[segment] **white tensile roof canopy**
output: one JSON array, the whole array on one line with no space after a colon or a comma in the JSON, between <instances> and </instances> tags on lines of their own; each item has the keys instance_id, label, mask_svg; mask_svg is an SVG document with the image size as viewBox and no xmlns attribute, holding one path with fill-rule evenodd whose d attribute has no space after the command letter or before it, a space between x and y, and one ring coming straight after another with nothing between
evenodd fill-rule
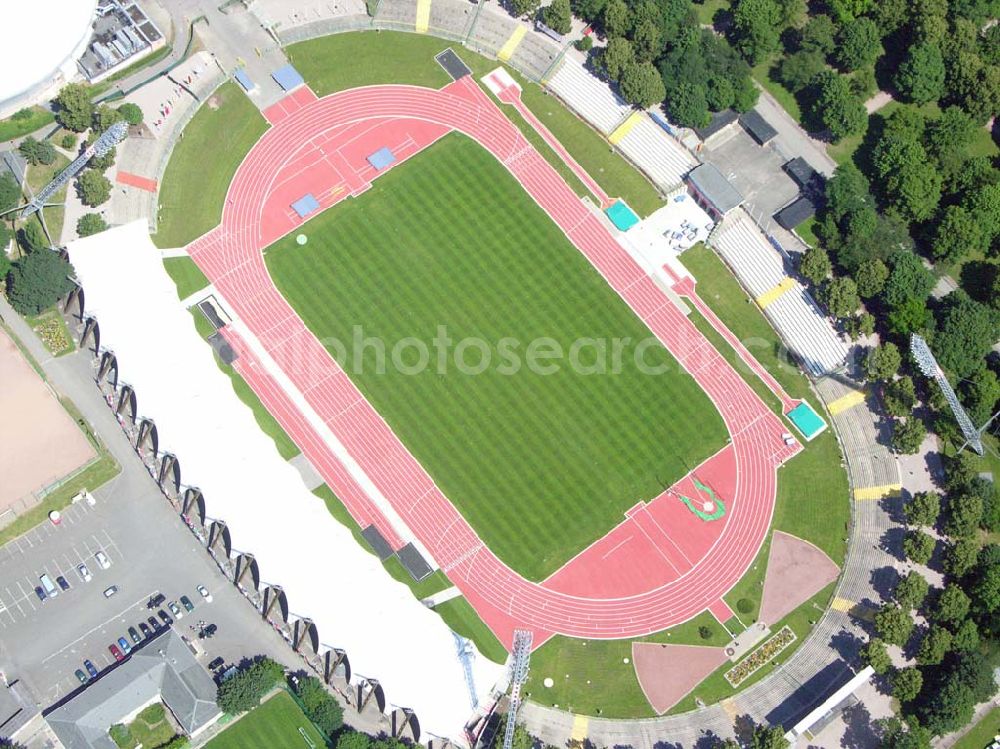
<instances>
[{"instance_id":1,"label":"white tensile roof canopy","mask_svg":"<svg viewBox=\"0 0 1000 749\"><path fill-rule=\"evenodd\" d=\"M249 408L236 397L228 377L217 367L212 350L196 333L190 315L178 302L175 289L148 234L143 220L70 243L68 253L86 293L87 312L99 320L102 345L115 352L122 378L135 388L140 414L155 420L161 446L178 456L184 482L202 489L209 515L226 521L235 547L254 553L264 580L283 586L293 613L313 619L324 644L346 650L354 673L380 680L389 704L414 709L423 732L462 741L462 728L472 712L465 674L452 634L441 618L418 602L406 586L390 578L375 556L360 547L347 529L330 515L322 502L305 487L298 471L279 456L272 441L261 432ZM475 652L474 677L481 704L505 669Z\"/></svg>"}]
</instances>

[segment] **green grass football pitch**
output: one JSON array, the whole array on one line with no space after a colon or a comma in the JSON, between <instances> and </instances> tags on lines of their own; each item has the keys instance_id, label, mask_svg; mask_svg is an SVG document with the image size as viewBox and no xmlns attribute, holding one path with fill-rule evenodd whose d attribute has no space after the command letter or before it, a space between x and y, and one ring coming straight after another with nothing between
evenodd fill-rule
<instances>
[{"instance_id":1,"label":"green grass football pitch","mask_svg":"<svg viewBox=\"0 0 1000 749\"><path fill-rule=\"evenodd\" d=\"M277 693L260 706L251 711L206 744L205 749L246 749L253 747L272 749L321 749L326 746L325 740L289 695L283 691Z\"/></svg>"},{"instance_id":2,"label":"green grass football pitch","mask_svg":"<svg viewBox=\"0 0 1000 749\"><path fill-rule=\"evenodd\" d=\"M666 374L644 374L634 360L635 343L652 335L506 170L474 142L454 133L374 182L372 189L321 214L303 227L309 244L299 247L291 235L267 249L267 263L277 286L320 340L338 339L348 347L345 370L484 540L509 565L531 579L542 579L622 520L624 510L655 495L725 444L724 424L707 397L658 342L644 353L647 364L667 364ZM498 341L516 339L522 363L530 342L549 337L565 351L579 338L628 339L619 374L579 374L561 359L558 371L544 376L523 366L513 375L499 368ZM447 357L447 374L439 374L433 338L444 325L455 349L468 336L487 342L492 360L482 375L462 374ZM394 344L411 335L426 343L432 363L420 374L406 374L391 364ZM379 374L371 347L358 368L351 350L356 326L362 326L364 337L384 341L389 366ZM417 350L410 346L401 359L406 366L416 364ZM580 358L591 365L597 358L588 347ZM478 348L469 348L466 361L479 362Z\"/></svg>"}]
</instances>

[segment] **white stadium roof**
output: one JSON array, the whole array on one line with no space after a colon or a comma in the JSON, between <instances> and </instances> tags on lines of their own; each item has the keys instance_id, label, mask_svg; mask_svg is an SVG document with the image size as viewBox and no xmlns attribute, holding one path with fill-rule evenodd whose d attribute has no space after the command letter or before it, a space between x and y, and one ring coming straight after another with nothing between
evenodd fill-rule
<instances>
[{"instance_id":1,"label":"white stadium roof","mask_svg":"<svg viewBox=\"0 0 1000 749\"><path fill-rule=\"evenodd\" d=\"M0 50L0 104L24 95L36 86L48 82L60 68L70 77L75 70L75 60L85 49L91 34L91 26L98 0L12 0L3 4L2 15L3 35Z\"/></svg>"},{"instance_id":2,"label":"white stadium roof","mask_svg":"<svg viewBox=\"0 0 1000 749\"><path fill-rule=\"evenodd\" d=\"M272 441L260 431L249 408L235 395L228 377L217 367L211 347L197 336L190 315L182 306L142 220L70 243L67 251L85 290L87 311L99 320L102 346L114 351L122 378L135 388L140 415L154 419L162 448L177 455L185 484L198 486L204 493L208 515L226 521L236 548L254 553L264 580L283 586L292 612L314 620L322 643L346 650L355 674L380 679L388 704L414 709L423 732L463 741L462 728L472 713L464 669L456 654L456 643L442 619L417 601L406 586L390 578L376 557L361 548L347 529L330 515L322 502L306 488L297 470L279 456ZM505 669L475 652L474 680L482 704Z\"/></svg>"}]
</instances>

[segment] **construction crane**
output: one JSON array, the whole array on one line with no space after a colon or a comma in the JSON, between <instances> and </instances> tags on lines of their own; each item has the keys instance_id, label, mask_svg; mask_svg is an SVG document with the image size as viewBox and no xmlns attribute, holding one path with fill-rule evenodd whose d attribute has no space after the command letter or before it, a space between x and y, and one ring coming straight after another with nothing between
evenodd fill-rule
<instances>
[{"instance_id":1,"label":"construction crane","mask_svg":"<svg viewBox=\"0 0 1000 749\"><path fill-rule=\"evenodd\" d=\"M533 633L529 630L516 629L514 633L511 668L511 694L503 743L503 749L511 749L513 741L517 714L521 700L521 688L527 678L528 674Z\"/></svg>"},{"instance_id":2,"label":"construction crane","mask_svg":"<svg viewBox=\"0 0 1000 749\"><path fill-rule=\"evenodd\" d=\"M941 388L946 400L952 411L966 441L962 448L969 444L978 455L983 456L985 451L982 441L982 432L989 425L989 421L981 430L976 428L965 410L959 401L957 396L937 362L926 341L915 332L911 337L911 351L921 372L927 377L936 381Z\"/></svg>"},{"instance_id":3,"label":"construction crane","mask_svg":"<svg viewBox=\"0 0 1000 749\"><path fill-rule=\"evenodd\" d=\"M110 127L90 146L68 166L51 180L20 212L20 218L24 219L42 209L46 204L47 200L72 179L83 169L91 158L105 155L127 136L128 123L119 121Z\"/></svg>"},{"instance_id":4,"label":"construction crane","mask_svg":"<svg viewBox=\"0 0 1000 749\"><path fill-rule=\"evenodd\" d=\"M457 655L463 666L468 689L469 690L471 707L474 709L478 706L478 694L475 686L473 668L474 651L471 641L465 638L453 631L452 633L456 644Z\"/></svg>"}]
</instances>

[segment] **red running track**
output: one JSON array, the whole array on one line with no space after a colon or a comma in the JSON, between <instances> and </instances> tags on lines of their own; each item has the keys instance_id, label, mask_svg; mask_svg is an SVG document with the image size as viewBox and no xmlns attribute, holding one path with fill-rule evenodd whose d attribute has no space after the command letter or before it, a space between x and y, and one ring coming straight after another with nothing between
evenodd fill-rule
<instances>
[{"instance_id":1,"label":"red running track","mask_svg":"<svg viewBox=\"0 0 1000 749\"><path fill-rule=\"evenodd\" d=\"M187 249L215 287L384 496L396 512L502 641L509 645L514 627L532 627L538 643L553 632L583 638L623 638L653 633L688 620L706 609L726 611L719 601L751 564L769 528L775 495L777 467L801 448L783 443L784 426L734 370L620 246L552 168L468 76L440 90L391 85L350 90L304 104L277 121L247 156L231 184L221 225ZM519 181L707 393L730 432L733 468L726 526L703 557L679 577L630 595L588 595L587 591L568 592L525 580L495 557L276 290L265 266L262 249L293 228L281 179L288 165L302 159L302 151L339 132L349 140L375 122L397 122L418 141L453 129L473 138L495 156ZM227 334L242 355L236 364L249 383L361 524L375 523L397 548L401 541L372 499L365 494L296 406L238 336ZM318 157L335 165L350 189L335 188L326 198L334 202L366 187L351 183L341 153L318 149Z\"/></svg>"}]
</instances>

